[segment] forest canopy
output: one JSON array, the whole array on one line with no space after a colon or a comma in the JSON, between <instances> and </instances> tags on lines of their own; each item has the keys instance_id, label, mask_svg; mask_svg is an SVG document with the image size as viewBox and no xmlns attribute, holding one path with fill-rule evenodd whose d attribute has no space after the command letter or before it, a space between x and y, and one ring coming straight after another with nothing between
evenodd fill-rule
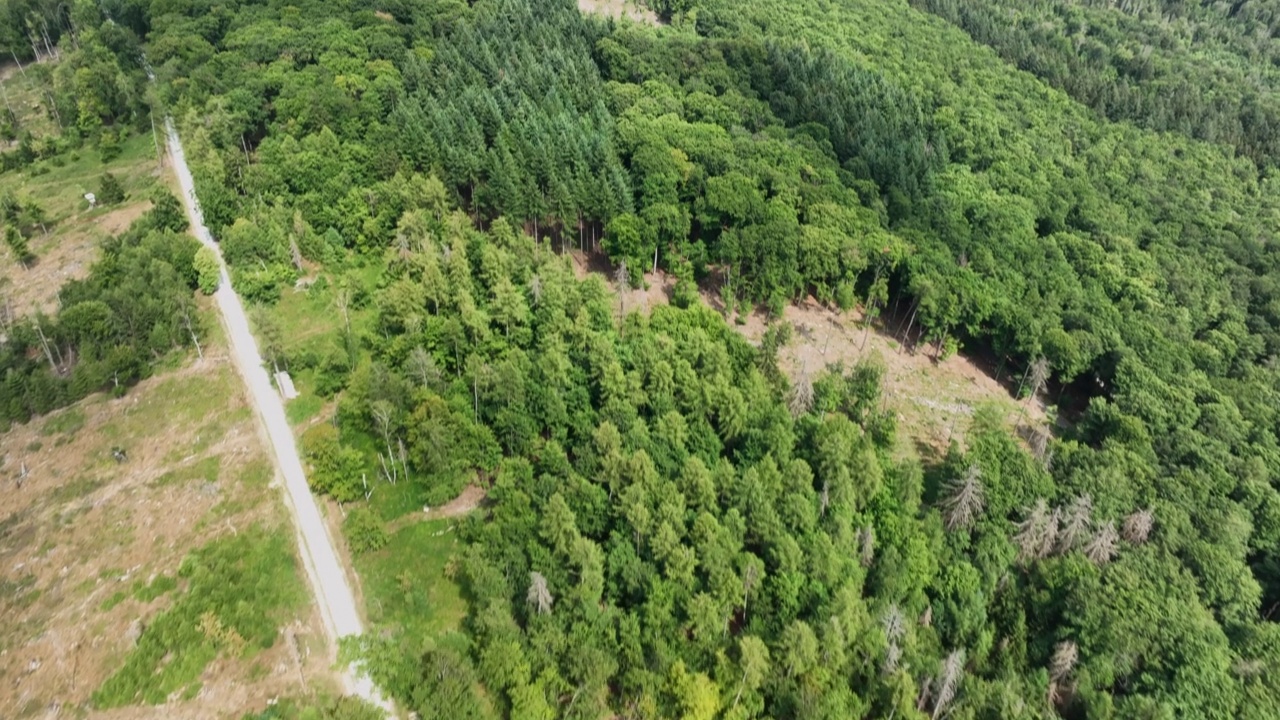
<instances>
[{"instance_id":1,"label":"forest canopy","mask_svg":"<svg viewBox=\"0 0 1280 720\"><path fill-rule=\"evenodd\" d=\"M302 437L315 490L357 507L363 551L395 553L368 514L368 477L410 483L416 504L440 504L477 482L488 501L459 525L460 548L448 567L467 600L462 642L440 642L403 630L366 638L360 655L382 687L424 718L1270 717L1280 702L1280 399L1280 284L1268 14L1262 4L1112 3L779 0L658 3L660 27L583 15L566 0L233 3L115 1L106 11L147 50L163 105L177 117L203 206L242 295L268 312L300 278L319 274L342 321L314 347L287 357L284 327L259 323L267 351L335 401L336 417ZM926 462L906 452L874 362L830 366L787 377L775 360L791 326L779 321L753 346L731 324L756 308L776 319L788 303L808 297L920 330L919 351L940 359L959 350L1014 366L1031 394L1053 398L1063 421L1014 438L997 418L976 412L965 442ZM111 304L114 283L90 281L67 289L57 331L90 349L100 337L153 352L182 341L170 310L132 322ZM129 235L102 268L103 278L148 253L168 258L174 289L189 294L198 279L185 244L159 231ZM670 304L635 313L622 294L656 267L678 279ZM598 276L575 277L567 253L607 257L615 292ZM122 100L80 131L89 139L137 112ZM33 339L8 360L26 374L39 364ZM718 290L720 314L701 303L697 283ZM27 401L11 418L45 408Z\"/></svg>"}]
</instances>

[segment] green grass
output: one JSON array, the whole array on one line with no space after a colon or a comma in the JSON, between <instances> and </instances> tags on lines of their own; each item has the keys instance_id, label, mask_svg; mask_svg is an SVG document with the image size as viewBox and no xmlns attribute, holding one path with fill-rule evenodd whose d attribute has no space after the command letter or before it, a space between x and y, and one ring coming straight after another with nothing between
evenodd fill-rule
<instances>
[{"instance_id":1,"label":"green grass","mask_svg":"<svg viewBox=\"0 0 1280 720\"><path fill-rule=\"evenodd\" d=\"M178 584L176 578L163 574L159 574L149 583L144 583L139 580L134 584L133 597L141 602L148 603L176 588Z\"/></svg>"},{"instance_id":2,"label":"green grass","mask_svg":"<svg viewBox=\"0 0 1280 720\"><path fill-rule=\"evenodd\" d=\"M421 512L423 505L423 493L419 484L411 481L401 481L395 485L391 485L380 479L369 501L369 505L379 517L388 522L412 513Z\"/></svg>"},{"instance_id":3,"label":"green grass","mask_svg":"<svg viewBox=\"0 0 1280 720\"><path fill-rule=\"evenodd\" d=\"M152 618L133 649L123 659L119 669L92 694L93 706L103 709L141 703L159 705L177 690L187 695L198 691L198 680L207 665L221 654L248 658L275 643L279 622L304 602L306 594L298 575L290 536L282 530L268 531L257 528L219 539L188 555L178 572L186 587L177 595L171 607ZM144 592L149 593L168 584L157 578Z\"/></svg>"},{"instance_id":4,"label":"green grass","mask_svg":"<svg viewBox=\"0 0 1280 720\"><path fill-rule=\"evenodd\" d=\"M55 434L73 435L85 425L85 415L82 409L76 405L50 417L44 424L39 431L42 436L49 436Z\"/></svg>"},{"instance_id":5,"label":"green grass","mask_svg":"<svg viewBox=\"0 0 1280 720\"><path fill-rule=\"evenodd\" d=\"M82 477L62 485L53 490L49 497L54 504L60 504L81 498L93 492L104 484L103 480L96 478L86 478Z\"/></svg>"},{"instance_id":6,"label":"green grass","mask_svg":"<svg viewBox=\"0 0 1280 720\"><path fill-rule=\"evenodd\" d=\"M466 612L466 603L457 584L446 576L445 569L451 557L463 547L449 520L437 520L412 524L394 533L385 549L355 557L355 565L363 582L367 615L372 625L377 628L403 631L405 636L424 642L433 641L458 632Z\"/></svg>"},{"instance_id":7,"label":"green grass","mask_svg":"<svg viewBox=\"0 0 1280 720\"><path fill-rule=\"evenodd\" d=\"M74 214L81 213L79 219L91 221L114 210L119 206L100 207L90 211L83 195L87 192L98 192L103 174L109 172L115 174L126 194L125 204L145 200L157 181L151 173L155 168L154 146L150 134L132 136L121 144L121 155L109 163L103 164L99 150L89 145L37 162L30 167L0 175L6 188L14 191L21 197L33 197L39 200L48 214L51 229Z\"/></svg>"},{"instance_id":8,"label":"green grass","mask_svg":"<svg viewBox=\"0 0 1280 720\"><path fill-rule=\"evenodd\" d=\"M108 612L114 608L129 597L129 593L124 590L117 590L102 602L99 607L102 612Z\"/></svg>"},{"instance_id":9,"label":"green grass","mask_svg":"<svg viewBox=\"0 0 1280 720\"><path fill-rule=\"evenodd\" d=\"M301 388L297 388L300 393L299 397L289 402L286 407L286 415L291 426L297 426L316 416L322 409L324 405L324 400L313 393L305 391Z\"/></svg>"},{"instance_id":10,"label":"green grass","mask_svg":"<svg viewBox=\"0 0 1280 720\"><path fill-rule=\"evenodd\" d=\"M152 482L152 486L157 487L184 484L194 481L201 480L205 482L214 482L218 480L221 466L221 458L215 455L206 457L190 465L167 472Z\"/></svg>"},{"instance_id":11,"label":"green grass","mask_svg":"<svg viewBox=\"0 0 1280 720\"><path fill-rule=\"evenodd\" d=\"M19 122L19 132L26 131L38 138L57 134L57 126L45 109L46 100L42 96L42 88L34 71L28 69L26 73L14 71L3 83L8 100Z\"/></svg>"}]
</instances>

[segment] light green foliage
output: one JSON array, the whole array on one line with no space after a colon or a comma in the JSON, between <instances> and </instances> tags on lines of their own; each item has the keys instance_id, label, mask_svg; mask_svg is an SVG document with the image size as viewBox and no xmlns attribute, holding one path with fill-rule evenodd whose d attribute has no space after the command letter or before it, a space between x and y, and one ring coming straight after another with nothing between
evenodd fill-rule
<instances>
[{"instance_id":1,"label":"light green foliage","mask_svg":"<svg viewBox=\"0 0 1280 720\"><path fill-rule=\"evenodd\" d=\"M368 483L368 476L363 457L358 451L340 444L337 429L328 424L319 424L307 431L302 437L302 448L309 465L308 480L315 491L331 495L340 502L349 502L361 497Z\"/></svg>"},{"instance_id":2,"label":"light green foliage","mask_svg":"<svg viewBox=\"0 0 1280 720\"><path fill-rule=\"evenodd\" d=\"M359 507L351 509L343 523L344 533L353 552L359 554L377 550L385 546L388 541L388 536L382 522L375 513L366 507Z\"/></svg>"},{"instance_id":3,"label":"light green foliage","mask_svg":"<svg viewBox=\"0 0 1280 720\"><path fill-rule=\"evenodd\" d=\"M271 646L277 636L277 622L305 596L296 576L290 537L284 532L270 532L260 529L249 529L213 542L185 558L177 576L182 587L172 605L148 620L135 648L127 653L120 668L93 693L93 705L103 709L138 703L161 704L175 690L192 687L211 660L223 653L235 657L249 657L257 651ZM162 584L159 579L137 592L144 601L168 589L171 579Z\"/></svg>"},{"instance_id":4,"label":"light green foliage","mask_svg":"<svg viewBox=\"0 0 1280 720\"><path fill-rule=\"evenodd\" d=\"M211 248L201 247L197 252L193 261L195 270L197 274L197 283L200 290L206 295L211 295L216 291L220 283L221 267L216 254Z\"/></svg>"},{"instance_id":5,"label":"light green foliage","mask_svg":"<svg viewBox=\"0 0 1280 720\"><path fill-rule=\"evenodd\" d=\"M371 667L400 701L427 716L865 717L1147 716L1231 717L1280 702L1260 670L1278 661L1264 609L1280 600L1278 382L1280 284L1269 256L1280 194L1249 159L1271 156L1270 70L1250 74L1231 57L1267 57L1264 10L1167 4L1190 24L1163 26L1164 14L1092 4L918 1L1103 110L1232 143L1231 149L1106 121L1003 61L954 26L907 3L700 0L677 28L586 22L569 3L481 0L378 21L340 6L234 9L225 34L209 33L200 10L174 10L153 27L149 57L174 78L161 89L180 115L203 203L244 291L272 303L295 271L292 248L323 265L326 288L303 300L287 293L263 340L338 395L336 421L304 439L316 489L350 500L372 489L372 507L401 511L450 499L469 483L488 489L485 507L458 524L456 553L419 523L358 560L393 636L367 646ZM1063 407L1057 439L1024 447L984 412L941 461L924 468L904 456L873 365L805 369L813 393L789 409L776 329L755 349L700 303L694 283L708 280L741 323L760 302L778 319L795 297L863 311L939 361L962 349L993 360L1012 393ZM655 261L678 277L675 305L627 315L602 281L576 281L558 253L573 244L626 262L633 285ZM1184 44L1157 42L1146 60L1124 38L1175 37L1200 27L1218 50L1208 70L1181 73ZM459 608L441 567L417 574L410 565L439 555L468 598L464 643L433 612L433 592ZM1232 97L1257 97L1256 108L1214 105L1216 63ZM102 308L77 307L75 333L94 338ZM1062 642L1079 649L1071 671L1049 669ZM954 491L981 480L958 523ZM1167 106L1122 103L1156 96L1177 77ZM183 50L195 35L209 44L195 56ZM1146 530L1123 529L1141 511ZM1077 81L1061 69L1095 68Z\"/></svg>"}]
</instances>

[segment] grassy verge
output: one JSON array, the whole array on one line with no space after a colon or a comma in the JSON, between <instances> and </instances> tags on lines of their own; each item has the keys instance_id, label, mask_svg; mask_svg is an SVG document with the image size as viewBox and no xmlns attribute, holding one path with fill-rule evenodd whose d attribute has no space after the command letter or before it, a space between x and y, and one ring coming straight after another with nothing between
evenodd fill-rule
<instances>
[{"instance_id":1,"label":"grassy verge","mask_svg":"<svg viewBox=\"0 0 1280 720\"><path fill-rule=\"evenodd\" d=\"M457 584L450 578L447 570L452 557L463 548L453 527L456 521L444 519L411 524L395 533L383 549L355 557L355 566L362 580L368 618L373 628L400 631L414 642L444 644L463 641L459 629L466 612L466 603Z\"/></svg>"}]
</instances>

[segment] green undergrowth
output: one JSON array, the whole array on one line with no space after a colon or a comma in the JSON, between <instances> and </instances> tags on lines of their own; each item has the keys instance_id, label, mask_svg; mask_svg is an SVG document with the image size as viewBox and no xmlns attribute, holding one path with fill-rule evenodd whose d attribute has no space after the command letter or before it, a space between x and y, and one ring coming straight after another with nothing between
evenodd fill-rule
<instances>
[{"instance_id":1,"label":"green undergrowth","mask_svg":"<svg viewBox=\"0 0 1280 720\"><path fill-rule=\"evenodd\" d=\"M466 612L466 603L449 570L452 560L464 547L454 528L455 521L444 519L413 523L395 532L382 549L356 556L354 563L363 583L369 621L374 628L401 631L405 637L421 642L440 640L458 632Z\"/></svg>"},{"instance_id":2,"label":"green undergrowth","mask_svg":"<svg viewBox=\"0 0 1280 720\"><path fill-rule=\"evenodd\" d=\"M134 704L162 704L176 691L187 697L198 691L198 680L207 664L220 655L247 658L274 644L280 619L306 599L298 577L289 536L285 531L256 528L214 541L189 555L179 569L177 581L164 575L134 591L135 596L144 602L168 591L171 584L183 586L172 606L151 619L117 671L91 696L94 707L104 709Z\"/></svg>"}]
</instances>

